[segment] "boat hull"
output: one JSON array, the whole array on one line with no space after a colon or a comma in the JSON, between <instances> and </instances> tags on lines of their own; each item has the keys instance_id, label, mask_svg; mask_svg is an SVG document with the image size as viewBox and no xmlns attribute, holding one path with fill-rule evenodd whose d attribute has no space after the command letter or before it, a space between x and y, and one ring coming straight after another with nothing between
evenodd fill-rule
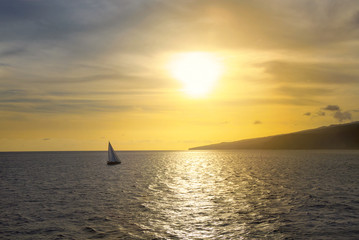
<instances>
[{"instance_id":1,"label":"boat hull","mask_svg":"<svg viewBox=\"0 0 359 240\"><path fill-rule=\"evenodd\" d=\"M116 165L122 163L120 162L107 162L107 165Z\"/></svg>"}]
</instances>

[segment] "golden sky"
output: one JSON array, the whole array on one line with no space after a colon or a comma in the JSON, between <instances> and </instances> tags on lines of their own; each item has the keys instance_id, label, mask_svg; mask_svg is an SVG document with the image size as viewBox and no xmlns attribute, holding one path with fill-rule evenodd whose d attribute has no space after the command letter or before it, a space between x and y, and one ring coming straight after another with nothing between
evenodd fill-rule
<instances>
[{"instance_id":1,"label":"golden sky","mask_svg":"<svg viewBox=\"0 0 359 240\"><path fill-rule=\"evenodd\" d=\"M52 0L2 0L0 4L0 151L77 150L105 150L109 139L117 150L179 150L201 145L284 133L322 126L359 120L359 0L250 0L246 1L224 0L219 1L191 0L170 1L164 0L82 0L74 1ZM205 75L205 80L196 80Z\"/></svg>"}]
</instances>

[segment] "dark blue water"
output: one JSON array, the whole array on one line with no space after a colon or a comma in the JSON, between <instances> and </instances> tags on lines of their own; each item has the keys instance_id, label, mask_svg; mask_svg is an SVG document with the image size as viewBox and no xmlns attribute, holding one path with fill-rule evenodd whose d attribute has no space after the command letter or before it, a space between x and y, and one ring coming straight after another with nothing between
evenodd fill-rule
<instances>
[{"instance_id":1,"label":"dark blue water","mask_svg":"<svg viewBox=\"0 0 359 240\"><path fill-rule=\"evenodd\" d=\"M106 166L107 152L43 152L21 153L0 153L0 239L214 239L359 239L359 151L186 151L182 152L118 152L123 164L112 166Z\"/></svg>"}]
</instances>

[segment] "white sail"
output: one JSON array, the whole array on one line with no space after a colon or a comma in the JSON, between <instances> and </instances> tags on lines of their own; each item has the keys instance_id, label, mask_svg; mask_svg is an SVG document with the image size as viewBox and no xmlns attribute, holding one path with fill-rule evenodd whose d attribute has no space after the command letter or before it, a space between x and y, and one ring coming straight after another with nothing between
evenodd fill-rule
<instances>
[{"instance_id":1,"label":"white sail","mask_svg":"<svg viewBox=\"0 0 359 240\"><path fill-rule=\"evenodd\" d=\"M121 163L120 159L119 158L113 148L110 142L109 141L108 150L108 162L106 163L111 164Z\"/></svg>"}]
</instances>

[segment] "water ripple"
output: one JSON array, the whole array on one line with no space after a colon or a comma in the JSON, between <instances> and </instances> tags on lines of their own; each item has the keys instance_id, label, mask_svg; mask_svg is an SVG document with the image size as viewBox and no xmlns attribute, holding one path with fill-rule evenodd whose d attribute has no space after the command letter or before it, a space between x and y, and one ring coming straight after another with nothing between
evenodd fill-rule
<instances>
[{"instance_id":1,"label":"water ripple","mask_svg":"<svg viewBox=\"0 0 359 240\"><path fill-rule=\"evenodd\" d=\"M0 239L7 239L358 239L359 212L359 181L357 177L359 172L359 151L203 151L193 152L121 152L123 164L110 167L105 164L106 152L0 153L0 187L2 199L0 213Z\"/></svg>"}]
</instances>

